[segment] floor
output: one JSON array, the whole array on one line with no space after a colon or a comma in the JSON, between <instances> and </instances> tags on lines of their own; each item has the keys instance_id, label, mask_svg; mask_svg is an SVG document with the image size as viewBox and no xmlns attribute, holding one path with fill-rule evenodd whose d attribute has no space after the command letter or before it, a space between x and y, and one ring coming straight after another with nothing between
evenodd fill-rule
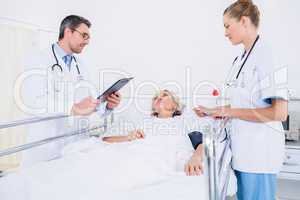
<instances>
[{"instance_id":1,"label":"floor","mask_svg":"<svg viewBox=\"0 0 300 200\"><path fill-rule=\"evenodd\" d=\"M289 180L285 180L281 179L278 182L278 189L277 195L279 199L280 200L300 200L300 181Z\"/></svg>"}]
</instances>

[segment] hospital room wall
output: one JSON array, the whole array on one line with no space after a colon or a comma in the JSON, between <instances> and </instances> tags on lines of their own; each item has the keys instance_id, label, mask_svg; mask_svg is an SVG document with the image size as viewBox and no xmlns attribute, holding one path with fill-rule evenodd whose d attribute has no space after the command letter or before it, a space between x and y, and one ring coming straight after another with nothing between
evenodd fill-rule
<instances>
[{"instance_id":1,"label":"hospital room wall","mask_svg":"<svg viewBox=\"0 0 300 200\"><path fill-rule=\"evenodd\" d=\"M240 47L232 47L224 35L222 20L222 14L225 7L232 1L224 0L209 1L189 0L154 0L150 1L132 0L123 1L119 0L103 1L105 0L77 2L69 0L61 1L57 0L47 1L29 0L25 1L12 0L3 2L0 11L0 16L6 18L28 23L39 30L39 48L43 49L56 39L56 35L60 19L69 14L78 14L86 17L93 22L91 43L82 56L92 75L92 79L100 89L108 87L111 82L124 75L114 75L107 72L112 70L125 72L129 76L135 76L134 92L136 96L139 87L143 88L145 93L153 93L152 83L162 87L174 87L175 82L182 88L181 96L191 97L196 86L203 81L208 81L218 86L223 81L235 55L240 51ZM285 1L281 0L275 0L271 2L269 0L255 1L263 12L262 34L272 47L280 66L289 66L289 78L290 87L294 89L296 96L300 96L300 86L297 82L299 71L300 62L298 58L297 51L300 40L298 36L300 31L296 25L300 15L297 11L300 6L300 2L292 0ZM103 79L99 80L100 74L107 71ZM132 96L127 88L125 96ZM211 91L203 89L203 94Z\"/></svg>"}]
</instances>

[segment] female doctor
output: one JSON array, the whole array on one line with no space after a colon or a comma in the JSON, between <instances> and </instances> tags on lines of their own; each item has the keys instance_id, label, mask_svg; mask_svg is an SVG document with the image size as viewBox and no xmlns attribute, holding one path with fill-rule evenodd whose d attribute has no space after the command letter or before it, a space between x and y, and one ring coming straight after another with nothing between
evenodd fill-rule
<instances>
[{"instance_id":1,"label":"female doctor","mask_svg":"<svg viewBox=\"0 0 300 200\"><path fill-rule=\"evenodd\" d=\"M270 48L268 48L264 40L258 33L258 29L260 18L260 13L257 6L250 0L238 0L229 6L224 12L223 16L225 31L225 35L231 42L234 45L242 44L244 48L241 54L235 60L227 82L229 89L230 106L217 107L210 109L200 106L194 109L197 115L202 117L208 114L215 118L220 117L227 117L232 119L231 144L233 156L232 163L237 179L238 189L237 194L238 200L274 200L276 191L276 175L279 171L283 162L284 152L284 134L281 122L285 120L287 116L287 101L286 90L278 88L275 83L277 74L276 73Z\"/></svg>"},{"instance_id":2,"label":"female doctor","mask_svg":"<svg viewBox=\"0 0 300 200\"><path fill-rule=\"evenodd\" d=\"M87 69L75 54L80 54L83 50L85 46L89 44L90 38L90 31L91 23L86 19L80 16L71 15L64 18L60 24L58 41L26 62L26 72L27 76L24 82L24 99L27 113L34 115L63 114L72 115L87 116L92 114L96 111L101 116L108 114L112 110L120 104L121 97L118 92L107 97L107 103L105 104L94 98L98 95L94 87L89 81ZM29 127L27 138L27 143L49 137L53 137L66 132L70 126L66 124L64 119L59 119L36 124ZM23 155L23 165L31 165L38 161L53 159L58 156L61 149L64 145L64 142L56 142L26 151ZM73 125L71 127L78 128Z\"/></svg>"}]
</instances>

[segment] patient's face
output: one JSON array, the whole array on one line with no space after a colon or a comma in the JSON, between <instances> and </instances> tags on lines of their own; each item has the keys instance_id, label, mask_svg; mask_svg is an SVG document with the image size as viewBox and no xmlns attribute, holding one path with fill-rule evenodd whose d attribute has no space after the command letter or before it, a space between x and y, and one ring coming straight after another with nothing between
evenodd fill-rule
<instances>
[{"instance_id":1,"label":"patient's face","mask_svg":"<svg viewBox=\"0 0 300 200\"><path fill-rule=\"evenodd\" d=\"M153 98L152 105L153 110L159 113L165 111L170 111L175 110L176 106L176 104L172 96L169 91L163 90L161 91L160 91L158 95Z\"/></svg>"}]
</instances>

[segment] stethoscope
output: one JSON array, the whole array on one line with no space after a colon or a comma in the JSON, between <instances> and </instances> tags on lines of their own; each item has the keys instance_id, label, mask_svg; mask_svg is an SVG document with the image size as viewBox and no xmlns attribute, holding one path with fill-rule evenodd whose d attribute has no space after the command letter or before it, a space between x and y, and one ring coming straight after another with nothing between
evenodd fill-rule
<instances>
[{"instance_id":1,"label":"stethoscope","mask_svg":"<svg viewBox=\"0 0 300 200\"><path fill-rule=\"evenodd\" d=\"M51 66L51 69L53 73L56 67L57 68L58 68L62 76L63 73L63 69L61 65L59 64L58 59L55 52L54 47L55 47L54 45L56 44L52 44L52 52L55 59L56 63ZM75 56L72 56L72 60L73 58L76 64L77 74L77 81L79 81L83 80L83 78L80 72L78 64L76 59ZM63 77L59 76L57 77L57 75L53 77L59 78L54 83L54 91L58 93L61 89L60 90L58 86L57 88L57 84L61 83L63 79Z\"/></svg>"},{"instance_id":2,"label":"stethoscope","mask_svg":"<svg viewBox=\"0 0 300 200\"><path fill-rule=\"evenodd\" d=\"M59 63L54 49L54 44L52 44L52 52L55 59L56 63L51 66L51 70L54 71L55 67L58 67L61 72L63 72L63 68L62 67ZM79 76L81 75L78 65L77 61L75 57L76 56L72 56L72 61L74 58L74 60L76 64L76 66L77 72Z\"/></svg>"},{"instance_id":3,"label":"stethoscope","mask_svg":"<svg viewBox=\"0 0 300 200\"><path fill-rule=\"evenodd\" d=\"M242 70L248 59L257 42L259 39L259 35L258 35L255 40L252 46L251 47L249 52L242 63L237 74L233 80L229 80L232 79L234 70L235 63L236 63L239 57L239 56L236 57L233 62L229 73L226 79L227 80L228 80L226 84L227 87L237 87L238 85L238 81L237 81L240 75L241 74L242 74L242 78L240 86L243 88L245 87L244 72L242 72ZM245 51L242 56L241 59L242 60L246 53L246 51Z\"/></svg>"}]
</instances>

